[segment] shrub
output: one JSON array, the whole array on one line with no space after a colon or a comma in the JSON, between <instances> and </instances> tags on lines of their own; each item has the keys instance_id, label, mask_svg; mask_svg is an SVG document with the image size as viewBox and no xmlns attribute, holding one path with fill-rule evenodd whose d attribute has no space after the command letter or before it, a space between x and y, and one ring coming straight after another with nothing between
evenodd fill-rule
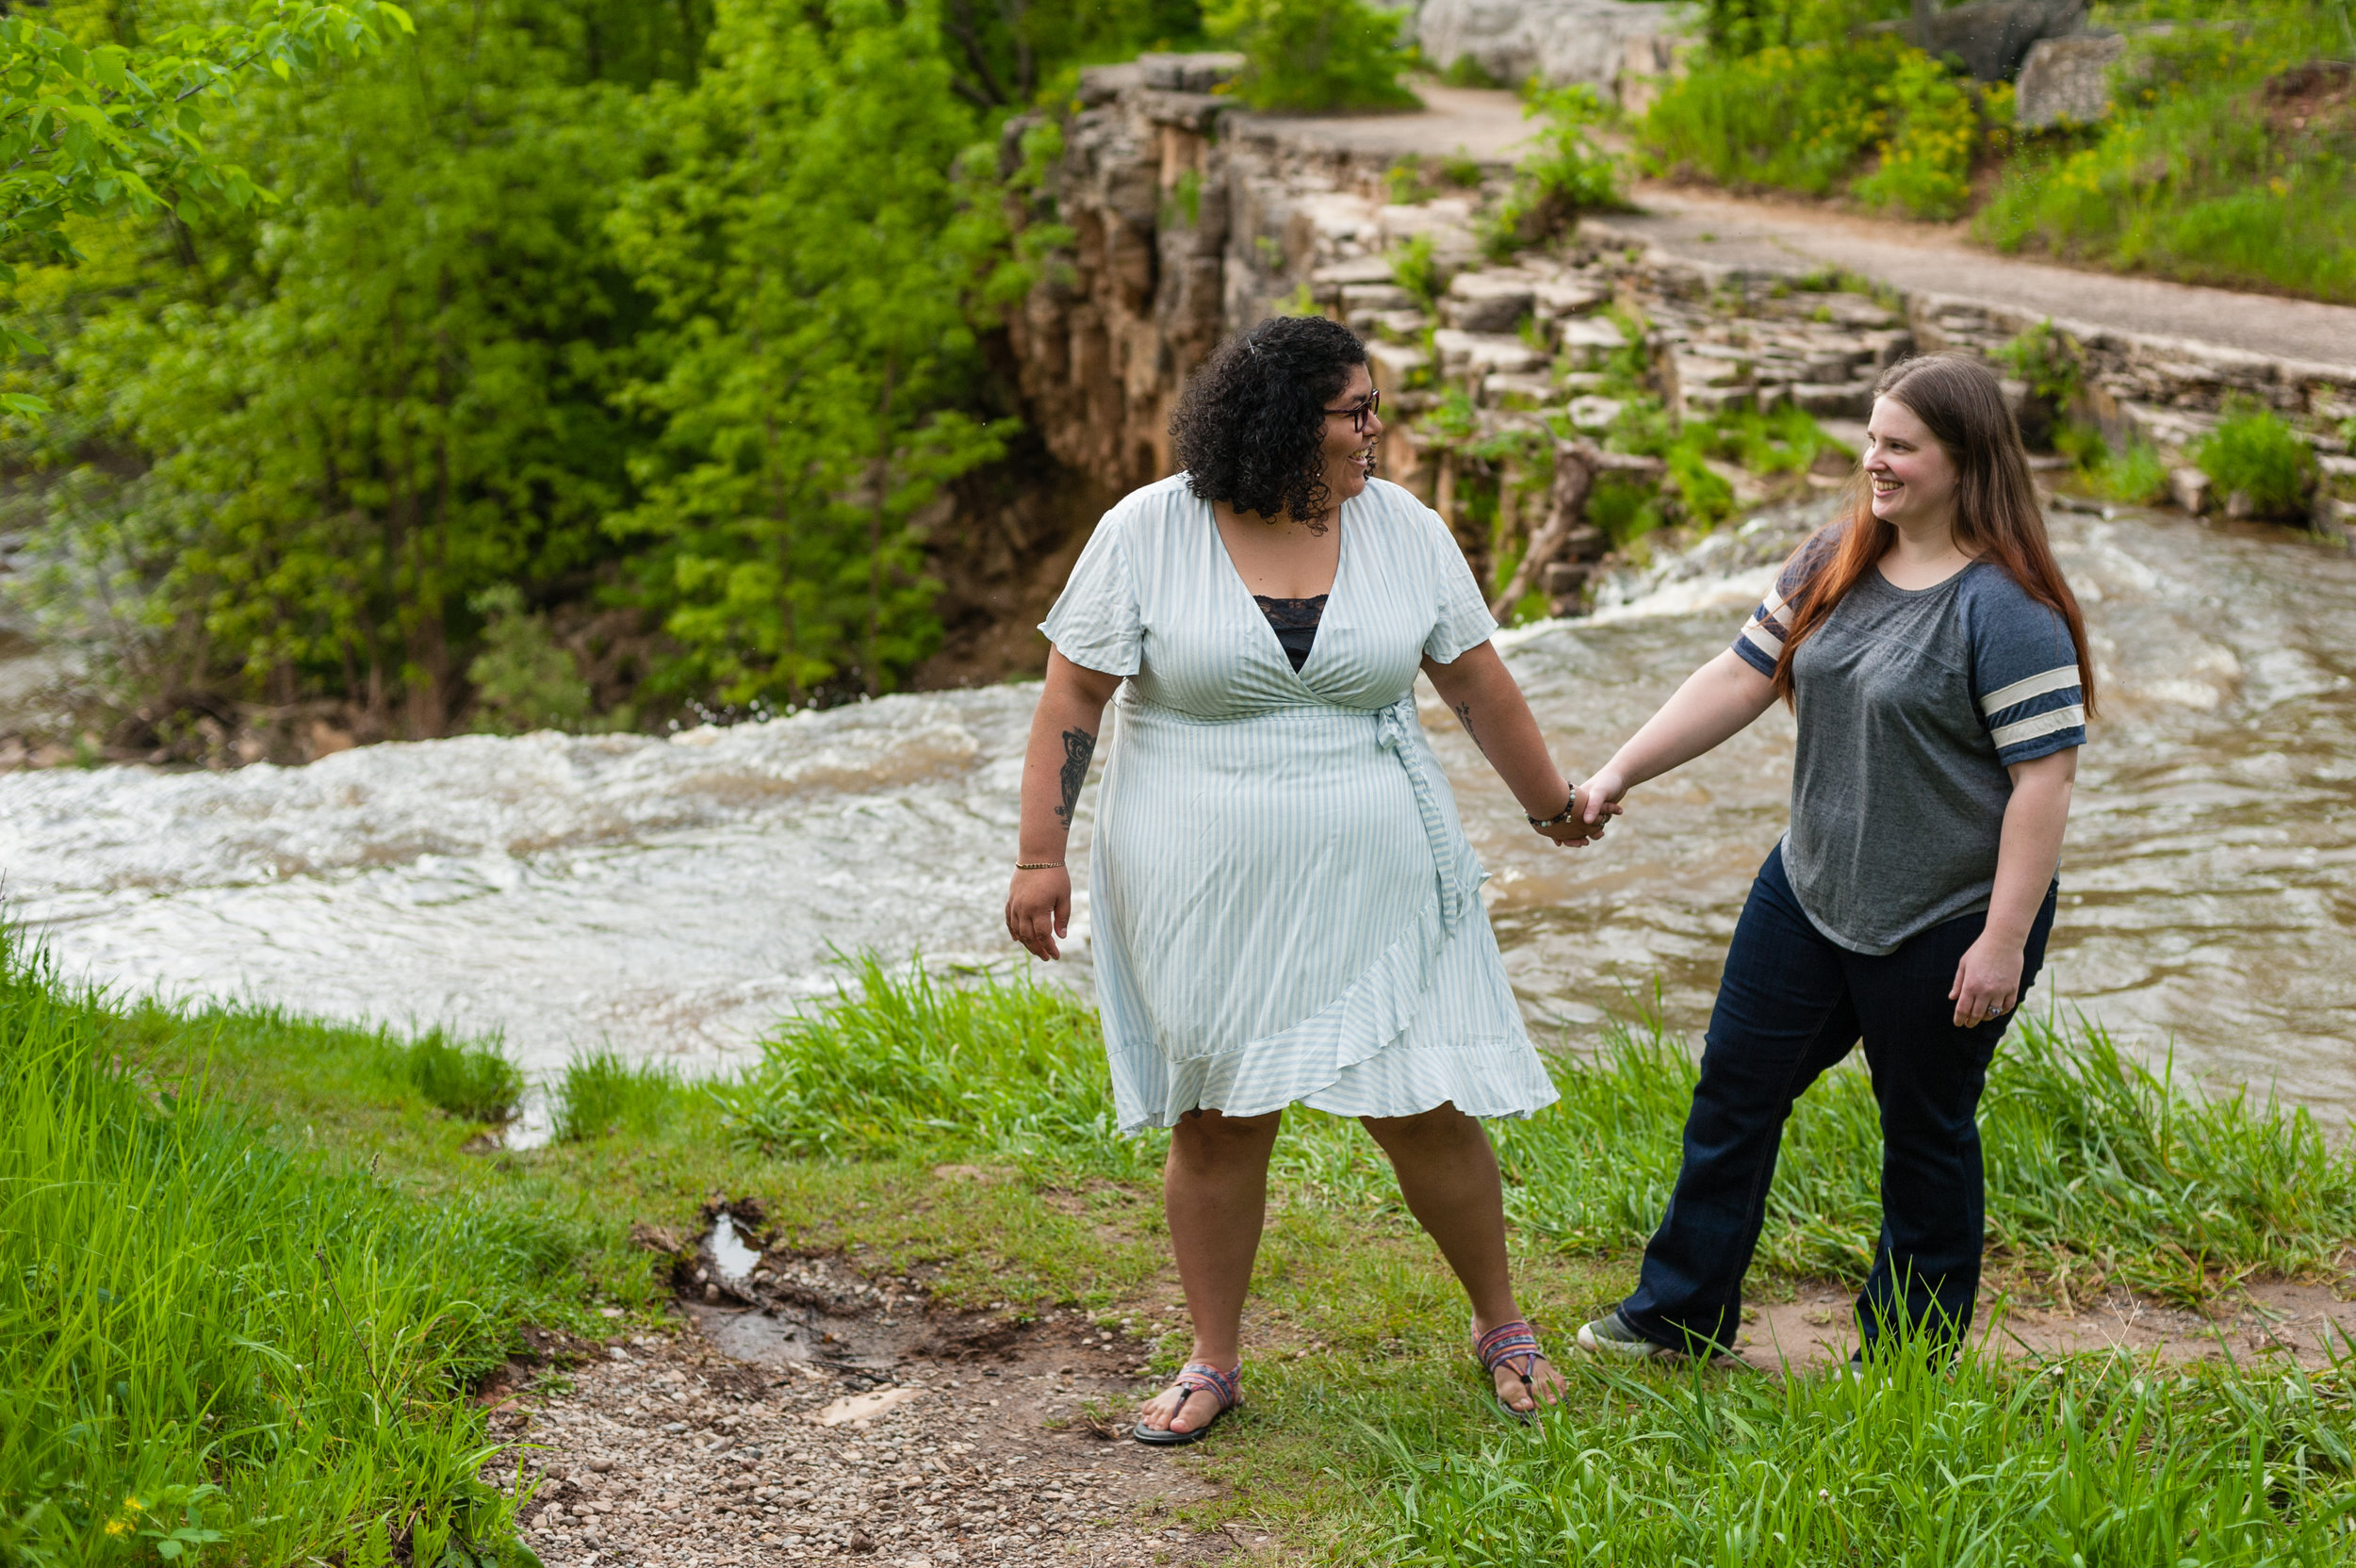
<instances>
[{"instance_id":1,"label":"shrub","mask_svg":"<svg viewBox=\"0 0 2356 1568\"><path fill-rule=\"evenodd\" d=\"M471 606L485 618L483 651L467 665L466 678L476 690L475 729L493 733L516 734L541 729L579 730L592 717L592 696L571 652L555 643L544 616L526 612L520 590L502 583L474 596Z\"/></svg>"},{"instance_id":2,"label":"shrub","mask_svg":"<svg viewBox=\"0 0 2356 1568\"><path fill-rule=\"evenodd\" d=\"M1662 90L1638 130L1643 163L1651 172L1699 174L1725 185L1772 187L1817 195L1829 194L1856 176L1869 154L1878 155L1878 165L1848 188L1860 202L1925 218L1952 218L1968 200L1970 166L1978 142L1978 113L1967 90L1928 56L1889 36L1763 49L1748 56L1710 57Z\"/></svg>"},{"instance_id":3,"label":"shrub","mask_svg":"<svg viewBox=\"0 0 2356 1568\"><path fill-rule=\"evenodd\" d=\"M1390 253L1391 273L1395 284L1418 297L1429 310L1437 299L1441 286L1432 240L1429 234L1415 234Z\"/></svg>"},{"instance_id":4,"label":"shrub","mask_svg":"<svg viewBox=\"0 0 2356 1568\"><path fill-rule=\"evenodd\" d=\"M2190 454L2221 496L2246 495L2252 514L2262 516L2288 516L2302 511L2315 467L2314 450L2281 416L2270 410L2244 407L2232 412L2219 426L2193 448Z\"/></svg>"},{"instance_id":5,"label":"shrub","mask_svg":"<svg viewBox=\"0 0 2356 1568\"><path fill-rule=\"evenodd\" d=\"M1546 125L1532 138L1533 149L1518 163L1515 188L1499 205L1491 222L1500 247L1535 242L1559 230L1581 210L1612 210L1627 206L1617 158L1595 143L1590 129L1605 117L1605 105L1593 88L1579 84L1534 93L1525 106L1525 118L1542 118Z\"/></svg>"},{"instance_id":6,"label":"shrub","mask_svg":"<svg viewBox=\"0 0 2356 1568\"><path fill-rule=\"evenodd\" d=\"M2155 504L2169 498L2169 467L2160 452L2151 443L2132 440L2124 452L2111 453L2106 448L2102 461L2089 471L2088 477L2097 493L2108 499L2127 504Z\"/></svg>"},{"instance_id":7,"label":"shrub","mask_svg":"<svg viewBox=\"0 0 2356 1568\"><path fill-rule=\"evenodd\" d=\"M1295 113L1420 107L1420 101L1397 79L1409 58L1398 42L1399 18L1356 0L1222 0L1205 10L1206 24L1214 37L1245 54L1246 63L1232 90L1256 110Z\"/></svg>"}]
</instances>

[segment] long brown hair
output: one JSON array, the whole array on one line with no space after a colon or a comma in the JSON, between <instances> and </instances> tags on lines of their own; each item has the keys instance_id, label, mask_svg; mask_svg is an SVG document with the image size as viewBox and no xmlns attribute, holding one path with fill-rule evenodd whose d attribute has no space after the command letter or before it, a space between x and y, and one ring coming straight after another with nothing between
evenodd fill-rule
<instances>
[{"instance_id":1,"label":"long brown hair","mask_svg":"<svg viewBox=\"0 0 2356 1568\"><path fill-rule=\"evenodd\" d=\"M2075 647L2085 710L2096 710L2095 677L2081 611L2053 555L2018 429L1995 374L1979 359L1949 352L1904 360L1880 376L1873 396L1896 400L1918 416L1958 471L1954 538L1964 553L1999 564L2028 595L2063 616ZM1819 551L1816 564L1790 598L1788 629L1774 677L1775 691L1788 702L1793 700L1793 657L1802 643L1896 543L1896 529L1872 512L1870 485L1857 480L1845 519L1830 526L1842 531L1835 548Z\"/></svg>"}]
</instances>

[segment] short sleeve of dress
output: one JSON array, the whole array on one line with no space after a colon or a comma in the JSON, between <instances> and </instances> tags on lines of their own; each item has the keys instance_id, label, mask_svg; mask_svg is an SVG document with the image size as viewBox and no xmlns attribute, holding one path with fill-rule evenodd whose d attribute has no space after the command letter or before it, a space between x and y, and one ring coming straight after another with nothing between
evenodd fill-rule
<instances>
[{"instance_id":1,"label":"short sleeve of dress","mask_svg":"<svg viewBox=\"0 0 2356 1568\"><path fill-rule=\"evenodd\" d=\"M2009 766L2086 743L2084 697L2076 646L2061 613L2032 597L2004 570L1982 568L1985 583L1977 584L1965 612L1971 645L1972 686L1982 717L2002 763Z\"/></svg>"},{"instance_id":2,"label":"short sleeve of dress","mask_svg":"<svg viewBox=\"0 0 2356 1568\"><path fill-rule=\"evenodd\" d=\"M1443 519L1417 504L1432 544L1437 585L1434 622L1423 646L1424 655L1439 664L1452 663L1464 653L1488 641L1498 629L1467 562Z\"/></svg>"},{"instance_id":3,"label":"short sleeve of dress","mask_svg":"<svg viewBox=\"0 0 2356 1568\"><path fill-rule=\"evenodd\" d=\"M1100 673L1127 677L1139 671L1142 625L1125 539L1128 510L1117 508L1099 522L1050 612L1039 629L1070 662Z\"/></svg>"},{"instance_id":4,"label":"short sleeve of dress","mask_svg":"<svg viewBox=\"0 0 2356 1568\"><path fill-rule=\"evenodd\" d=\"M1811 537L1785 565L1768 595L1753 612L1732 646L1736 653L1761 675L1773 678L1789 634L1790 611L1807 580L1838 542L1838 529L1827 529Z\"/></svg>"}]
</instances>

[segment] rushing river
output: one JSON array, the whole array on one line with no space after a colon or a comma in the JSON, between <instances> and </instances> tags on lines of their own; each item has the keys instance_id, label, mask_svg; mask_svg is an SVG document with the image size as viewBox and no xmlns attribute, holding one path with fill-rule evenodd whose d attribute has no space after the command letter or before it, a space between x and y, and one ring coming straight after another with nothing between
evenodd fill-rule
<instances>
[{"instance_id":1,"label":"rushing river","mask_svg":"<svg viewBox=\"0 0 2356 1568\"><path fill-rule=\"evenodd\" d=\"M130 989L261 1000L324 1014L496 1033L536 1073L600 1043L703 1067L745 1049L777 1014L831 988L830 953L868 948L943 965L1012 963L1000 917L1032 686L920 695L677 737L468 739L363 748L302 768L205 774L57 770L0 776L0 864L9 899L68 969ZM2087 609L2105 699L2080 777L2051 963L2037 1000L2082 1009L2143 1052L2217 1080L2273 1084L2342 1121L2356 1115L2356 557L2283 531L2135 514L2054 517L2056 547ZM1783 823L1792 729L1779 710L1711 757L1631 796L1631 814L1596 848L1559 852L1534 837L1469 745L1429 699L1425 716L1492 877L1487 892L1513 977L1540 1037L1579 1043L1659 988L1672 1023L1697 1036L1747 880ZM1770 574L1729 537L1631 606L1508 634L1506 651L1566 765L1592 768L1693 666L1726 645Z\"/></svg>"}]
</instances>

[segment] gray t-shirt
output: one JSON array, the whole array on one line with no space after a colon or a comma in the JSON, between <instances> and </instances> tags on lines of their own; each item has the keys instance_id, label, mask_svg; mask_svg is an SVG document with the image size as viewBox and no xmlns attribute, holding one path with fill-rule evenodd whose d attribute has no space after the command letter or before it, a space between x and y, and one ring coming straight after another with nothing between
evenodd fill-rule
<instances>
[{"instance_id":1,"label":"gray t-shirt","mask_svg":"<svg viewBox=\"0 0 2356 1568\"><path fill-rule=\"evenodd\" d=\"M2004 815L2012 790L2007 766L2085 743L2085 712L2075 647L2062 615L2030 596L2003 566L1983 560L1927 590L1903 591L1871 570L1800 645L1792 666L1798 738L1784 866L1803 909L1827 938L1855 953L1884 955L1933 925L1988 906ZM1805 546L1732 645L1750 665L1771 676L1783 645L1790 601L1840 536L1836 526Z\"/></svg>"}]
</instances>

